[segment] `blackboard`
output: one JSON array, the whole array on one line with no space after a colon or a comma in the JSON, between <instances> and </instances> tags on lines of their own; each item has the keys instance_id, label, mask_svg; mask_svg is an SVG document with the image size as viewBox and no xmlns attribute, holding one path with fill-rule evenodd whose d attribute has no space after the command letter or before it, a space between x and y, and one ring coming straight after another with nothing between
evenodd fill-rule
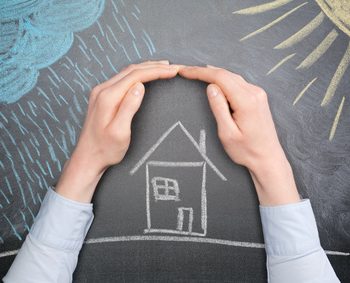
<instances>
[{"instance_id":1,"label":"blackboard","mask_svg":"<svg viewBox=\"0 0 350 283\"><path fill-rule=\"evenodd\" d=\"M10 4L1 4L1 36L17 34L4 32L18 29L24 19L38 29L43 26L54 36L41 38L39 34L34 37L40 50L26 50L22 58L31 58L25 67L17 65L18 55L11 53L16 60L11 61L4 55L15 43L7 38L1 46L1 88L0 121L1 125L0 238L0 277L5 275L33 221L48 186L56 183L64 163L74 148L82 125L91 88L130 64L152 59L167 59L174 63L220 66L240 74L252 83L262 86L267 92L279 136L293 168L300 194L311 199L317 222L321 241L337 274L343 283L350 281L350 158L349 63L350 59L349 4L344 0L337 0L329 7L322 1L226 1L187 1L96 0L47 8L18 6L15 10ZM94 198L95 219L82 250L74 277L75 282L266 282L265 255L257 199L252 182L246 169L233 163L226 155L217 137L216 126L205 96L205 84L176 77L172 80L152 82L146 85L146 97L133 122L131 146L123 163L110 168L103 177ZM167 181L173 188L186 186L186 202L180 207L171 207L149 198L151 185ZM35 20L35 9L51 12L50 16ZM168 180L156 180L154 176L168 176ZM62 49L54 50L54 42L59 42ZM65 15L71 15L66 10L75 15L62 21ZM178 197L174 188L173 197Z\"/></svg>"}]
</instances>

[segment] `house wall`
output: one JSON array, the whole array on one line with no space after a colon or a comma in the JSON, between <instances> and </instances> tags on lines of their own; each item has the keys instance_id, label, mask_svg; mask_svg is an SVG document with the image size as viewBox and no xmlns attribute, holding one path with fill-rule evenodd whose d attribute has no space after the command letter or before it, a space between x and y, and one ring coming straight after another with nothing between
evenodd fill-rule
<instances>
[{"instance_id":1,"label":"house wall","mask_svg":"<svg viewBox=\"0 0 350 283\"><path fill-rule=\"evenodd\" d=\"M151 160L146 167L146 175L148 173L148 194L149 198L148 200L150 227L152 229L165 229L176 230L178 221L178 207L191 207L193 210L192 232L197 233L203 233L202 224L202 194L203 162L201 164L194 167L190 166L170 166L164 167L160 165L155 165ZM164 177L178 180L179 190L179 201L169 200L155 200L153 188L151 181L153 177ZM184 224L185 226L186 219L184 219Z\"/></svg>"}]
</instances>

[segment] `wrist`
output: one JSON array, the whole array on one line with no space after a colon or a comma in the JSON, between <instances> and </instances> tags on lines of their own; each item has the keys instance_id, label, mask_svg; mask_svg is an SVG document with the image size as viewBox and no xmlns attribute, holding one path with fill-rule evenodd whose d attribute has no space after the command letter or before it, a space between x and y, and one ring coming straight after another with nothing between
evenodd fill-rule
<instances>
[{"instance_id":1,"label":"wrist","mask_svg":"<svg viewBox=\"0 0 350 283\"><path fill-rule=\"evenodd\" d=\"M281 170L288 170L291 168L289 163L285 155L283 150L282 149L269 154L265 156L261 156L257 158L247 166L249 171L250 172L260 179L264 180L266 176L272 174L276 173Z\"/></svg>"},{"instance_id":2,"label":"wrist","mask_svg":"<svg viewBox=\"0 0 350 283\"><path fill-rule=\"evenodd\" d=\"M296 202L298 202L300 199L295 182L291 166L283 151L281 155L275 155L275 157L257 162L249 171L255 186L258 195L259 201L261 205L278 205Z\"/></svg>"},{"instance_id":3,"label":"wrist","mask_svg":"<svg viewBox=\"0 0 350 283\"><path fill-rule=\"evenodd\" d=\"M88 163L86 159L81 158L74 152L69 160L67 160L64 167L60 178L56 186L56 192L61 195L65 197L76 201L85 202L91 202L94 193L97 185L105 170L101 170Z\"/></svg>"}]
</instances>

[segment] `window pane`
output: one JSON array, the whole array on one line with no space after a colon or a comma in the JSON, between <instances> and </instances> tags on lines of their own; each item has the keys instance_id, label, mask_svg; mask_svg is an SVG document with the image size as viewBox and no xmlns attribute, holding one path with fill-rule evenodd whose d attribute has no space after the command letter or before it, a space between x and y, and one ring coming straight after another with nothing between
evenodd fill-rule
<instances>
[{"instance_id":1,"label":"window pane","mask_svg":"<svg viewBox=\"0 0 350 283\"><path fill-rule=\"evenodd\" d=\"M174 179L167 178L161 177L153 177L151 181L153 187L153 191L156 202L158 200L172 200L179 201L179 189L177 181Z\"/></svg>"},{"instance_id":2,"label":"window pane","mask_svg":"<svg viewBox=\"0 0 350 283\"><path fill-rule=\"evenodd\" d=\"M157 189L158 195L168 195L166 193L166 189L164 188L160 188L158 187Z\"/></svg>"},{"instance_id":3,"label":"window pane","mask_svg":"<svg viewBox=\"0 0 350 283\"><path fill-rule=\"evenodd\" d=\"M168 187L173 187L174 188L177 184L176 180L169 179L168 182Z\"/></svg>"},{"instance_id":4,"label":"window pane","mask_svg":"<svg viewBox=\"0 0 350 283\"><path fill-rule=\"evenodd\" d=\"M156 177L158 178L154 181L156 181L156 185L159 186L164 186L165 188L166 184L166 180L160 177Z\"/></svg>"}]
</instances>

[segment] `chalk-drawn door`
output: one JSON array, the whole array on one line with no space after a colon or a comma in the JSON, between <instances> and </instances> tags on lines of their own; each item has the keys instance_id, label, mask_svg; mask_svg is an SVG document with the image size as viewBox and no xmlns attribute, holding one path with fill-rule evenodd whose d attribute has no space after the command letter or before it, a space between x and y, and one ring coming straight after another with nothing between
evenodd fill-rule
<instances>
[{"instance_id":1,"label":"chalk-drawn door","mask_svg":"<svg viewBox=\"0 0 350 283\"><path fill-rule=\"evenodd\" d=\"M193 208L178 207L177 228L178 232L179 231L191 233L192 232L193 216Z\"/></svg>"}]
</instances>

